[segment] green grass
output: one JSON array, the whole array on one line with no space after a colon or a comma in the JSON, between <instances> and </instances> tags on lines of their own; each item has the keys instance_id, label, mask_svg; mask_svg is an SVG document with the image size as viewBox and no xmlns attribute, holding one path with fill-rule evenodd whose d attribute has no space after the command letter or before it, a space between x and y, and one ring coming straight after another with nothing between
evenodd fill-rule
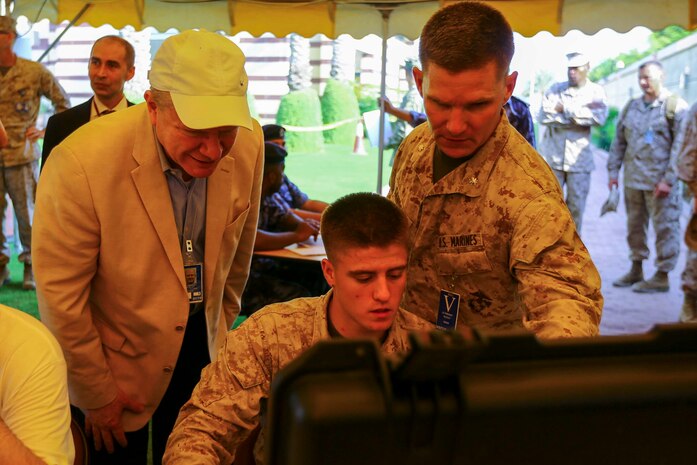
<instances>
[{"instance_id":1,"label":"green grass","mask_svg":"<svg viewBox=\"0 0 697 465\"><path fill-rule=\"evenodd\" d=\"M15 308L19 309L38 318L39 317L36 295L36 291L23 290L22 285L24 264L17 261L17 257L14 253L9 264L11 281L0 288L0 303Z\"/></svg>"},{"instance_id":2,"label":"green grass","mask_svg":"<svg viewBox=\"0 0 697 465\"><path fill-rule=\"evenodd\" d=\"M371 147L366 139L365 144L368 155L353 155L352 147L327 145L322 153L291 153L286 161L286 172L290 179L312 198L329 202L349 193L364 191L375 192L377 185L377 148ZM38 318L38 309L35 291L22 290L23 264L18 262L14 254L9 265L11 273L11 281L0 289L0 303L22 310ZM391 170L389 163L392 154L392 150L385 150L383 156L383 168L382 185L387 186Z\"/></svg>"},{"instance_id":3,"label":"green grass","mask_svg":"<svg viewBox=\"0 0 697 465\"><path fill-rule=\"evenodd\" d=\"M371 148L366 140L366 147L368 154L364 156L353 154L352 147L326 145L323 153L307 153L291 152L286 160L286 166L285 171L290 179L312 198L325 201L331 202L344 195L355 192L364 191L375 192L377 185L377 148ZM383 162L382 185L387 186L391 170L389 163L393 150L385 150L383 154Z\"/></svg>"}]
</instances>

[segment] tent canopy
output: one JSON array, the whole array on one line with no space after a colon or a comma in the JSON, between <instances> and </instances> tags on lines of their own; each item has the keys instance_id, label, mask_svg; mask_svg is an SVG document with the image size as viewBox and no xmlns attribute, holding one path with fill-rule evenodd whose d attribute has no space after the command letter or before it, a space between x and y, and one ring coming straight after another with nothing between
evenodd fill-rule
<instances>
[{"instance_id":1,"label":"tent canopy","mask_svg":"<svg viewBox=\"0 0 697 465\"><path fill-rule=\"evenodd\" d=\"M82 12L77 23L87 22L93 26L108 24L118 28L130 25L139 30L150 26L162 32L170 28L178 29L203 28L233 35L244 31L256 36L269 32L279 38L294 32L307 37L320 33L333 38L346 33L358 39L372 33L385 37L384 25L388 25L387 36L401 35L414 39L419 35L424 23L437 8L453 1L411 0L384 0L377 2L362 0L318 0L312 1L278 0L16 0L13 16L24 15L32 21L47 19L55 24L65 21L72 21ZM604 27L623 33L638 25L657 30L674 24L690 30L697 25L697 0L489 0L485 2L502 11L516 32L530 37L543 30L556 35L562 35L575 28L591 35Z\"/></svg>"},{"instance_id":2,"label":"tent canopy","mask_svg":"<svg viewBox=\"0 0 697 465\"><path fill-rule=\"evenodd\" d=\"M425 22L439 8L456 0L384 0L377 2L364 0L86 0L15 0L13 16L25 16L31 21L47 19L54 24L68 21L72 24L88 23L95 27L107 24L119 29L129 25L139 30L150 26L158 30L204 28L211 31L222 31L231 36L244 31L258 37L268 32L277 37L284 37L293 32L308 37L321 33L332 39L345 33L357 39L373 33L383 38L380 94L385 96L386 49L388 37L399 35L412 39L418 38ZM697 23L696 14L697 0L485 0L486 3L498 9L504 14L515 31L526 36L532 36L543 30L558 36L575 29L592 34L606 27L623 33L637 26L644 26L656 30L675 24L691 30ZM380 125L377 184L376 192L381 192L384 125ZM385 111L381 105L381 118Z\"/></svg>"}]
</instances>

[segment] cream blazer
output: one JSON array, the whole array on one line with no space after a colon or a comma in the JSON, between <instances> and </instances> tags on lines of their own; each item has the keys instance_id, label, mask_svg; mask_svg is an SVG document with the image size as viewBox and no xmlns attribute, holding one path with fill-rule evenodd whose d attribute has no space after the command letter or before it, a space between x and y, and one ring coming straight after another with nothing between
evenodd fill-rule
<instances>
[{"instance_id":1,"label":"cream blazer","mask_svg":"<svg viewBox=\"0 0 697 465\"><path fill-rule=\"evenodd\" d=\"M149 420L168 387L182 343L189 307L185 285L183 262L168 186L156 149L155 140L145 103L84 125L55 148L42 173L38 187L32 241L32 251L41 319L57 338L66 356L71 403L83 409L101 407L115 399L117 387L146 406L143 413L124 412L123 423L126 431L138 430ZM204 289L209 351L212 360L240 309L240 299L248 274L258 219L261 178L263 173L263 135L256 120L252 131L240 127L234 147L208 179L204 269Z\"/></svg>"}]
</instances>

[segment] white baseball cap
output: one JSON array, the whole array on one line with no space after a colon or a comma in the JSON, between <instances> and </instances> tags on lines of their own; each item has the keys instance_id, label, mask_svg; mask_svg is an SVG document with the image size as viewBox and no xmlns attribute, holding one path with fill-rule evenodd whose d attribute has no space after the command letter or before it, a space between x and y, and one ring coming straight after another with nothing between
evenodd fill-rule
<instances>
[{"instance_id":1,"label":"white baseball cap","mask_svg":"<svg viewBox=\"0 0 697 465\"><path fill-rule=\"evenodd\" d=\"M585 54L577 52L573 52L566 55L568 61L566 66L570 68L575 68L584 66L589 64L589 60Z\"/></svg>"},{"instance_id":2,"label":"white baseball cap","mask_svg":"<svg viewBox=\"0 0 697 465\"><path fill-rule=\"evenodd\" d=\"M205 129L224 126L240 126L251 130L252 122L246 96L248 84L248 78L244 68L245 56L236 44L224 36L203 30L197 31L189 30L167 38L162 44L154 57L148 77L151 85L155 89L169 92L176 111L183 124L192 129Z\"/></svg>"}]
</instances>

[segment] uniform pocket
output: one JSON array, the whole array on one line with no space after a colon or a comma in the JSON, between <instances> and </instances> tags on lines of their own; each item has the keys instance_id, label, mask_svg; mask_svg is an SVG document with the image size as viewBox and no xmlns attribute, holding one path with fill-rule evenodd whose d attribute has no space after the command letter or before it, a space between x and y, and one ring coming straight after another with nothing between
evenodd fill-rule
<instances>
[{"instance_id":1,"label":"uniform pocket","mask_svg":"<svg viewBox=\"0 0 697 465\"><path fill-rule=\"evenodd\" d=\"M436 255L436 267L440 275L459 275L488 272L492 270L491 264L487 256L485 251L469 251L471 252L453 253L441 253Z\"/></svg>"}]
</instances>

